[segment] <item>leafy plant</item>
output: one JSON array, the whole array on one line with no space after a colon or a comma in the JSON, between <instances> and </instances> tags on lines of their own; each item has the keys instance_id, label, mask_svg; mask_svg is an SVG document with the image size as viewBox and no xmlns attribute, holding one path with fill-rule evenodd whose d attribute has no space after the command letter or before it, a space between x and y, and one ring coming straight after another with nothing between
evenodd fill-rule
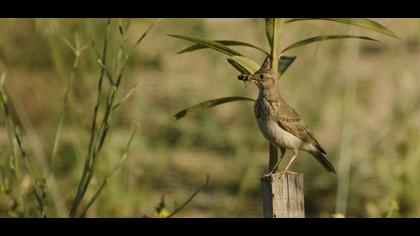
<instances>
[{"instance_id":1,"label":"leafy plant","mask_svg":"<svg viewBox=\"0 0 420 236\"><path fill-rule=\"evenodd\" d=\"M148 28L130 48L127 44L127 33L129 29L130 21L124 24L120 19L118 27L120 39L120 44L114 61L108 62L108 38L111 25L111 19L107 20L102 53L98 52L95 47L96 43L92 38L90 45L82 45L76 34L74 45L66 39L62 40L70 48L74 55L74 59L70 77L66 85L63 102L63 109L60 115L52 147L50 168L41 180L37 180L31 163L25 150L21 136L10 111L7 94L4 88L5 73L1 74L0 85L0 117L8 132L9 142L12 152L10 159L10 169L17 187L17 196L11 196L15 203L12 207L15 214L25 216L25 197L21 186L23 177L19 168L20 162L25 167L24 171L30 179L32 190L36 201L39 216L46 217L46 201L48 185L53 177L54 162L58 152L65 117L68 112L68 101L74 78L76 74L82 52L90 46L96 57L96 61L100 68L100 73L98 79L96 103L93 108L93 113L91 124L89 144L82 174L78 186L76 194L72 202L69 214L70 217L84 217L89 209L96 200L106 185L109 179L127 158L129 148L134 136L137 126L132 132L123 152L122 157L115 167L104 177L99 187L79 214L78 211L92 180L101 151L107 138L111 123L112 115L133 93L135 86L133 86L120 101L116 101L117 94L120 89L125 69L129 58L135 47L139 45L157 21L152 24ZM0 186L3 191L9 192L10 180L0 175Z\"/></svg>"},{"instance_id":2,"label":"leafy plant","mask_svg":"<svg viewBox=\"0 0 420 236\"><path fill-rule=\"evenodd\" d=\"M112 62L107 62L108 44L108 36L112 20L108 18L102 51L101 53L97 52L95 46L95 42L92 40L91 48L96 54L97 62L101 69L98 80L96 104L93 109L93 114L91 122L90 137L87 156L85 160L84 168L81 176L76 195L72 204L69 215L71 217L77 217L78 209L85 195L95 172L95 166L109 131L111 119L114 112L119 106L123 102L129 98L135 85L120 102L116 101L116 96L121 84L128 60L134 48L140 44L145 37L157 22L157 21L150 25L146 31L139 37L135 44L130 47L127 46L127 34L130 24L129 20L125 25L121 20L118 27L121 42L116 56ZM106 184L109 178L121 164L121 162L125 159L135 131L133 131L127 144L121 161L111 172L107 174L96 192L82 211L80 216L84 216L89 208L94 202ZM105 88L104 81L108 81L108 89L104 92Z\"/></svg>"},{"instance_id":3,"label":"leafy plant","mask_svg":"<svg viewBox=\"0 0 420 236\"><path fill-rule=\"evenodd\" d=\"M19 131L19 128L13 118L8 104L9 100L7 93L4 87L4 83L6 78L6 74L4 71L0 77L0 118L7 130L9 140L9 146L11 147L12 151L9 161L10 165L9 166L10 170L13 174L13 180L9 180L8 182L14 182L17 189L17 196L10 194L15 203L11 210L13 212L17 212L18 215L25 215L25 210L24 191L22 187L22 170L19 169L19 164L22 163L24 167L23 171L29 176L33 193L37 204L38 215L41 217L46 217L46 189L44 185L46 179L38 180L33 169L33 165L30 160L24 147L22 137ZM2 178L2 183L6 180Z\"/></svg>"},{"instance_id":4,"label":"leafy plant","mask_svg":"<svg viewBox=\"0 0 420 236\"><path fill-rule=\"evenodd\" d=\"M280 42L284 24L306 21L318 21L322 20L337 23L351 25L383 34L391 37L398 38L393 32L384 26L372 20L364 18L353 19L341 18L296 18L287 20L283 18L265 18L265 29L267 41L270 49L266 50L262 47L245 42L229 40L210 40L197 37L182 35L169 35L169 36L194 43L194 44L178 52L181 53L191 52L207 48L221 53L227 56L227 62L242 74L252 74L260 68L260 64L236 51L231 47L250 47L266 55L270 58L271 65L271 69L278 72L279 78L281 78L297 57L283 54L297 48L319 42L328 40L341 39L359 39L373 41L378 41L370 37L355 35L324 35L314 36L306 39L300 40L287 46L280 50ZM186 115L213 107L219 105L236 101L253 101L253 98L235 97L223 97L202 102L198 104L182 110L174 115L170 120L172 122L178 120ZM269 153L270 151L270 160L269 165L271 165L277 156L277 149L270 144Z\"/></svg>"}]
</instances>

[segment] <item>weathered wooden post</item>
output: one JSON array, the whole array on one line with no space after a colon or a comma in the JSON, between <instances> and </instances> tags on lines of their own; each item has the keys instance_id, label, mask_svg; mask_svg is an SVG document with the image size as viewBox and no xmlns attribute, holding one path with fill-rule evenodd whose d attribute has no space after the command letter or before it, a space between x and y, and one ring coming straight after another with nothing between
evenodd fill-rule
<instances>
[{"instance_id":1,"label":"weathered wooden post","mask_svg":"<svg viewBox=\"0 0 420 236\"><path fill-rule=\"evenodd\" d=\"M266 218L305 218L304 209L303 175L304 174L287 171L284 175L283 172L277 172L269 176L265 176L261 179L263 199L263 216ZM271 144L269 146L269 170L272 170L278 158L277 148Z\"/></svg>"},{"instance_id":2,"label":"weathered wooden post","mask_svg":"<svg viewBox=\"0 0 420 236\"><path fill-rule=\"evenodd\" d=\"M282 175L283 172L277 172L270 176L265 176L261 179L263 198L263 214L265 218L305 218L304 209L303 177L303 174L289 171Z\"/></svg>"}]
</instances>

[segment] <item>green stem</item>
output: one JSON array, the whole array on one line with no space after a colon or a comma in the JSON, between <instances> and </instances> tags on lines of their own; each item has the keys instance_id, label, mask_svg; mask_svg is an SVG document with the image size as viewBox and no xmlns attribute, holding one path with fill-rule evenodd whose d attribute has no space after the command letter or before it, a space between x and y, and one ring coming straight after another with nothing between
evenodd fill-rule
<instances>
[{"instance_id":1,"label":"green stem","mask_svg":"<svg viewBox=\"0 0 420 236\"><path fill-rule=\"evenodd\" d=\"M97 91L97 96L96 103L94 107L90 133L90 137L88 151L87 159L86 159L83 171L82 176L79 183L78 189L69 214L70 217L75 217L79 205L87 188L88 179L89 173L91 170L91 162L93 151L95 139L96 127L96 122L99 109L102 92L103 77L105 76L105 70L102 66L98 82ZM108 19L107 24L106 32L105 34L104 43L101 62L106 66L106 60L108 40L108 36L110 25L110 19Z\"/></svg>"},{"instance_id":2,"label":"green stem","mask_svg":"<svg viewBox=\"0 0 420 236\"><path fill-rule=\"evenodd\" d=\"M281 35L284 22L284 18L274 18L265 22L267 23L265 24L271 24L271 26L267 26L272 28L271 32L267 32L267 37L269 41L271 48L270 59L271 57L271 68L272 70L277 72L278 70L278 62L280 57L280 53L279 52ZM269 171L271 171L277 161L278 157L278 151L277 147L269 143Z\"/></svg>"},{"instance_id":3,"label":"green stem","mask_svg":"<svg viewBox=\"0 0 420 236\"><path fill-rule=\"evenodd\" d=\"M281 55L279 51L280 45L280 41L283 27L284 23L284 18L274 18L272 22L273 26L273 31L272 40L273 38L270 57L271 55L271 67L273 71L278 71L278 62Z\"/></svg>"},{"instance_id":4,"label":"green stem","mask_svg":"<svg viewBox=\"0 0 420 236\"><path fill-rule=\"evenodd\" d=\"M64 122L64 119L68 109L68 99L70 92L71 88L78 65L79 57L79 55L75 55L75 59L70 77L68 81L64 97L63 104L63 110L60 116L60 117L55 137L53 145L50 164L51 166L50 171L52 170L54 161L57 154L58 148L58 144L60 139L62 127Z\"/></svg>"},{"instance_id":5,"label":"green stem","mask_svg":"<svg viewBox=\"0 0 420 236\"><path fill-rule=\"evenodd\" d=\"M44 200L43 193L39 188L36 182L35 176L30 163L28 159L25 151L24 151L21 139L16 129L16 125L12 118L7 105L7 99L8 97L2 86L0 84L0 99L2 115L4 118L7 127L9 131L8 133L10 137L9 136L10 145L13 150L13 154L15 157L15 164L14 168L18 168L17 160L19 156L23 162L31 182L32 186L38 206L38 210L41 217L46 217ZM2 79L4 81L4 74Z\"/></svg>"}]
</instances>

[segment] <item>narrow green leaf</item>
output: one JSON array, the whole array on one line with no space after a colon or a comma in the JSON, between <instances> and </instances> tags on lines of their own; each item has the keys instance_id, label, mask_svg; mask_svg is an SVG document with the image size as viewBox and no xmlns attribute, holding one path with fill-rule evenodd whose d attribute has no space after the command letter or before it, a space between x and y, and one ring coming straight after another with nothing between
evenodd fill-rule
<instances>
[{"instance_id":1,"label":"narrow green leaf","mask_svg":"<svg viewBox=\"0 0 420 236\"><path fill-rule=\"evenodd\" d=\"M93 204L96 200L106 185L108 181L113 175L124 163L127 158L129 149L139 125L138 122L132 131L128 141L125 147L122 157L119 161L105 176L100 186L95 193L82 212L80 216L82 218L84 218L88 210Z\"/></svg>"},{"instance_id":2,"label":"narrow green leaf","mask_svg":"<svg viewBox=\"0 0 420 236\"><path fill-rule=\"evenodd\" d=\"M251 74L249 70L231 58L227 58L228 63L230 64L242 74Z\"/></svg>"},{"instance_id":3,"label":"narrow green leaf","mask_svg":"<svg viewBox=\"0 0 420 236\"><path fill-rule=\"evenodd\" d=\"M368 40L373 41L377 41L377 40L367 37L362 36L346 35L325 35L323 36L317 36L309 38L296 42L291 45L290 45L284 49L283 49L282 53L283 53L291 49L292 49L303 46L313 43L326 40L337 39L346 39L351 38Z\"/></svg>"},{"instance_id":4,"label":"narrow green leaf","mask_svg":"<svg viewBox=\"0 0 420 236\"><path fill-rule=\"evenodd\" d=\"M76 54L76 50L74 46L65 38L62 39L65 44L71 49L74 54Z\"/></svg>"},{"instance_id":5,"label":"narrow green leaf","mask_svg":"<svg viewBox=\"0 0 420 236\"><path fill-rule=\"evenodd\" d=\"M237 101L255 101L254 99L245 97L225 97L221 98L215 99L205 101L192 106L184 109L172 116L169 121L168 124L169 125L186 116L189 114L197 112L203 110L208 109L212 107L226 103Z\"/></svg>"},{"instance_id":6,"label":"narrow green leaf","mask_svg":"<svg viewBox=\"0 0 420 236\"><path fill-rule=\"evenodd\" d=\"M137 86L137 83L135 83L121 100L121 101L116 103L116 104L113 105L113 109L115 109L121 105L123 103L129 99L133 94L134 93Z\"/></svg>"},{"instance_id":7,"label":"narrow green leaf","mask_svg":"<svg viewBox=\"0 0 420 236\"><path fill-rule=\"evenodd\" d=\"M252 74L256 72L260 67L260 65L254 61L248 58L241 56L232 56L226 60L240 72L243 74Z\"/></svg>"},{"instance_id":8,"label":"narrow green leaf","mask_svg":"<svg viewBox=\"0 0 420 236\"><path fill-rule=\"evenodd\" d=\"M267 55L270 54L263 49L262 49L254 45L247 43L239 41L227 40L217 40L213 41L224 45L225 46L244 46L253 48L259 50ZM191 52L197 50L208 48L210 48L209 47L202 44L195 44L182 50L177 53L180 54L187 52Z\"/></svg>"},{"instance_id":9,"label":"narrow green leaf","mask_svg":"<svg viewBox=\"0 0 420 236\"><path fill-rule=\"evenodd\" d=\"M167 218L171 218L172 217L178 212L182 209L189 203L191 202L196 195L206 187L209 181L209 174L207 174L205 183L198 188L181 206L174 209L167 217Z\"/></svg>"},{"instance_id":10,"label":"narrow green leaf","mask_svg":"<svg viewBox=\"0 0 420 236\"><path fill-rule=\"evenodd\" d=\"M185 40L210 48L228 55L231 56L235 55L239 56L242 55L238 52L218 42L200 38L196 37L187 36L181 35L167 35L169 36Z\"/></svg>"},{"instance_id":11,"label":"narrow green leaf","mask_svg":"<svg viewBox=\"0 0 420 236\"><path fill-rule=\"evenodd\" d=\"M296 57L297 56L281 56L278 64L278 68L280 76L284 74L285 72L294 61L295 61Z\"/></svg>"},{"instance_id":12,"label":"narrow green leaf","mask_svg":"<svg viewBox=\"0 0 420 236\"><path fill-rule=\"evenodd\" d=\"M133 46L133 48L134 48L142 42L142 41L147 35L150 31L161 19L162 18L159 18L155 20L146 30L139 38ZM128 25L127 26L128 28Z\"/></svg>"},{"instance_id":13,"label":"narrow green leaf","mask_svg":"<svg viewBox=\"0 0 420 236\"><path fill-rule=\"evenodd\" d=\"M299 22L298 21L319 20L321 20L335 22L339 23L352 25L363 28L381 33L395 38L400 39L391 30L380 24L375 21L365 18L297 18L289 20L285 23Z\"/></svg>"}]
</instances>

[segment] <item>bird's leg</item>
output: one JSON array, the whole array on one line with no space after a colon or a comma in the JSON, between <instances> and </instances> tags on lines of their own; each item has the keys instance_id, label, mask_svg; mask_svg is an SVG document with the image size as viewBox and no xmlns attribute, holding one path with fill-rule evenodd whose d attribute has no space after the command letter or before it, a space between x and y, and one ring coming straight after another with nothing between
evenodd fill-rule
<instances>
[{"instance_id":1,"label":"bird's leg","mask_svg":"<svg viewBox=\"0 0 420 236\"><path fill-rule=\"evenodd\" d=\"M286 149L280 148L281 154L280 158L278 158L276 163L268 175L272 175L277 169L277 168L281 161L284 156Z\"/></svg>"},{"instance_id":2,"label":"bird's leg","mask_svg":"<svg viewBox=\"0 0 420 236\"><path fill-rule=\"evenodd\" d=\"M286 167L283 171L281 175L280 174L280 178L281 178L283 174L287 172L289 168L297 156L297 152L298 153L295 149L293 152L294 152L294 155L289 162Z\"/></svg>"}]
</instances>

